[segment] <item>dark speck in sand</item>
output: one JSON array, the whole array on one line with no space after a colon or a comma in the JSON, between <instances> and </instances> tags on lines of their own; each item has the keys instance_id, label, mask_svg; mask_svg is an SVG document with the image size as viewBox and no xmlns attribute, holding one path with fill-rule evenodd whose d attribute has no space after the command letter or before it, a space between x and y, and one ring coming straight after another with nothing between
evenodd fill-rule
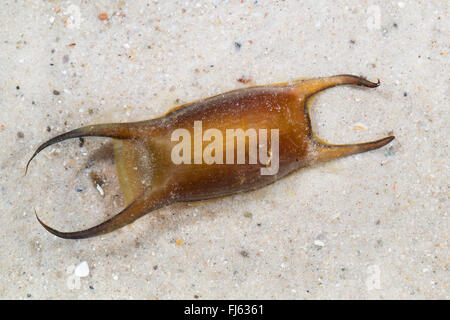
<instances>
[{"instance_id":1,"label":"dark speck in sand","mask_svg":"<svg viewBox=\"0 0 450 320\"><path fill-rule=\"evenodd\" d=\"M53 90L53 94L56 95L60 95L60 92L57 90Z\"/></svg>"}]
</instances>

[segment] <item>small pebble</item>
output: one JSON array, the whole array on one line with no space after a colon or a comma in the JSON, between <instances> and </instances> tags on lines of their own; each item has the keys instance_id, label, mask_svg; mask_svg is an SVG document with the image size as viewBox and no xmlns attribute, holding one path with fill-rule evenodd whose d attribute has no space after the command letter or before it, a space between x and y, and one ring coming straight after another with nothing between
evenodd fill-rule
<instances>
[{"instance_id":1,"label":"small pebble","mask_svg":"<svg viewBox=\"0 0 450 320\"><path fill-rule=\"evenodd\" d=\"M76 266L74 274L78 277L87 277L89 274L89 267L87 262L85 261L82 262Z\"/></svg>"},{"instance_id":2,"label":"small pebble","mask_svg":"<svg viewBox=\"0 0 450 320\"><path fill-rule=\"evenodd\" d=\"M53 94L56 95L60 95L60 92L57 90L53 90Z\"/></svg>"},{"instance_id":3,"label":"small pebble","mask_svg":"<svg viewBox=\"0 0 450 320\"><path fill-rule=\"evenodd\" d=\"M244 217L248 218L252 218L252 213L250 212L245 212L244 215Z\"/></svg>"},{"instance_id":4,"label":"small pebble","mask_svg":"<svg viewBox=\"0 0 450 320\"><path fill-rule=\"evenodd\" d=\"M392 156L393 154L393 148L392 147L388 148L388 149L385 154L387 155L385 156Z\"/></svg>"},{"instance_id":5,"label":"small pebble","mask_svg":"<svg viewBox=\"0 0 450 320\"><path fill-rule=\"evenodd\" d=\"M237 80L237 81L242 83L245 84L246 84L252 81L252 79L244 76L243 76L238 79Z\"/></svg>"},{"instance_id":6,"label":"small pebble","mask_svg":"<svg viewBox=\"0 0 450 320\"><path fill-rule=\"evenodd\" d=\"M17 133L17 137L20 139L24 138L24 133L20 131L18 132Z\"/></svg>"},{"instance_id":7,"label":"small pebble","mask_svg":"<svg viewBox=\"0 0 450 320\"><path fill-rule=\"evenodd\" d=\"M358 122L353 125L353 130L356 131L363 131L367 130L367 125L363 124L365 123Z\"/></svg>"},{"instance_id":8,"label":"small pebble","mask_svg":"<svg viewBox=\"0 0 450 320\"><path fill-rule=\"evenodd\" d=\"M103 21L107 19L108 18L107 13L103 13L105 12L101 13L98 15L98 19Z\"/></svg>"}]
</instances>

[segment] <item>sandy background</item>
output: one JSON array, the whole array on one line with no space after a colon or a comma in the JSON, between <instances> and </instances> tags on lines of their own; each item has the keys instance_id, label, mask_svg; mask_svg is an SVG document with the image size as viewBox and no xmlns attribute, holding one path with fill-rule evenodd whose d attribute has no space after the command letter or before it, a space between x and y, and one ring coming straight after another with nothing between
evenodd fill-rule
<instances>
[{"instance_id":1,"label":"sandy background","mask_svg":"<svg viewBox=\"0 0 450 320\"><path fill-rule=\"evenodd\" d=\"M333 298L382 299L449 299L449 160L449 9L447 1L340 1L338 5L330 1L184 1L0 1L0 299L101 299L105 298L146 299L272 298L303 299ZM50 225L67 231L90 227L116 210L112 181L104 186L104 199L90 180L90 171L111 174L113 167L104 156L109 142L104 139L73 140L50 147L32 162L28 175L23 178L25 163L39 144L55 135L83 125L105 122L141 120L159 116L175 105L244 86L331 75L342 73L363 75L382 84L377 90L341 87L328 90L315 99L311 108L313 126L320 137L335 144L367 141L393 134L398 138L386 148L302 170L261 190L200 204L178 204L163 208L112 234L81 241L62 240L46 232L34 218L34 209ZM252 80L247 85L236 81L241 77Z\"/></svg>"}]
</instances>

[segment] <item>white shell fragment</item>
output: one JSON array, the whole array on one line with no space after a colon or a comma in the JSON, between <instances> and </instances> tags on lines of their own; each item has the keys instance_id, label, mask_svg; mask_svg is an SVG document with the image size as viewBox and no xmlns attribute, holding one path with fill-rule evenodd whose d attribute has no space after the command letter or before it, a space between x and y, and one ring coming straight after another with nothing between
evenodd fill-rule
<instances>
[{"instance_id":1,"label":"white shell fragment","mask_svg":"<svg viewBox=\"0 0 450 320\"><path fill-rule=\"evenodd\" d=\"M96 184L96 188L102 197L105 195L105 194L102 187L98 184Z\"/></svg>"},{"instance_id":2,"label":"white shell fragment","mask_svg":"<svg viewBox=\"0 0 450 320\"><path fill-rule=\"evenodd\" d=\"M82 262L76 266L74 274L78 277L87 277L89 274L89 267L87 262L85 261Z\"/></svg>"},{"instance_id":3,"label":"white shell fragment","mask_svg":"<svg viewBox=\"0 0 450 320\"><path fill-rule=\"evenodd\" d=\"M320 247L324 247L324 245L325 245L323 241L317 240L315 240L314 243L315 246Z\"/></svg>"}]
</instances>

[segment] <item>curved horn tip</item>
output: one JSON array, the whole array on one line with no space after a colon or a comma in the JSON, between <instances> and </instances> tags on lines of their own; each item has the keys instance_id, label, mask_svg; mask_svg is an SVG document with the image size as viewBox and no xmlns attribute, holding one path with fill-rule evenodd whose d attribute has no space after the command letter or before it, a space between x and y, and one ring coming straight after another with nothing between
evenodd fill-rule
<instances>
[{"instance_id":1,"label":"curved horn tip","mask_svg":"<svg viewBox=\"0 0 450 320\"><path fill-rule=\"evenodd\" d=\"M359 81L361 81L357 84L360 85L371 88L375 88L379 86L380 86L381 83L379 78L377 78L377 82L374 82L370 81L363 77L359 77Z\"/></svg>"},{"instance_id":2,"label":"curved horn tip","mask_svg":"<svg viewBox=\"0 0 450 320\"><path fill-rule=\"evenodd\" d=\"M37 214L36 210L33 211L35 211L35 215L38 221L47 231L56 236L60 238L67 239L81 239L89 237L89 235L86 235L82 232L62 232L52 228L44 223L39 217Z\"/></svg>"},{"instance_id":3,"label":"curved horn tip","mask_svg":"<svg viewBox=\"0 0 450 320\"><path fill-rule=\"evenodd\" d=\"M27 175L28 169L30 163L34 157L34 154L28 161L26 165L25 170L23 177Z\"/></svg>"},{"instance_id":4,"label":"curved horn tip","mask_svg":"<svg viewBox=\"0 0 450 320\"><path fill-rule=\"evenodd\" d=\"M381 140L384 144L382 145L385 145L389 143L396 138L394 137L396 136L390 136L383 138Z\"/></svg>"}]
</instances>

